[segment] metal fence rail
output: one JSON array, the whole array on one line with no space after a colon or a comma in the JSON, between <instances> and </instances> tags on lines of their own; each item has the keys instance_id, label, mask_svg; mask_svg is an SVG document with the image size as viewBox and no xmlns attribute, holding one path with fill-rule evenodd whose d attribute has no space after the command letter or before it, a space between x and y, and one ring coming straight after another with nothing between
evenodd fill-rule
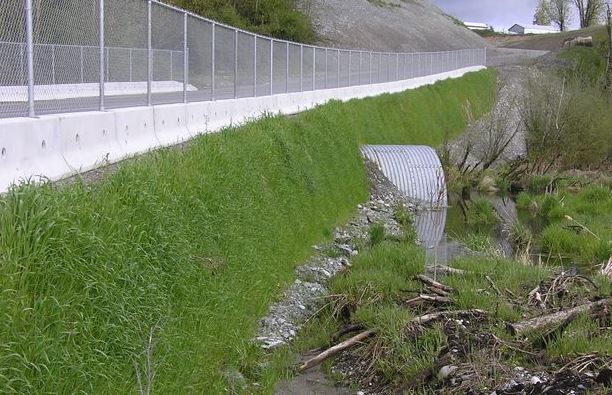
<instances>
[{"instance_id":1,"label":"metal fence rail","mask_svg":"<svg viewBox=\"0 0 612 395\"><path fill-rule=\"evenodd\" d=\"M383 83L425 76L486 63L486 48L420 53L387 53L319 47L269 38L224 25L154 0L1 0L0 5L0 118L14 117L148 105L230 99Z\"/></svg>"}]
</instances>

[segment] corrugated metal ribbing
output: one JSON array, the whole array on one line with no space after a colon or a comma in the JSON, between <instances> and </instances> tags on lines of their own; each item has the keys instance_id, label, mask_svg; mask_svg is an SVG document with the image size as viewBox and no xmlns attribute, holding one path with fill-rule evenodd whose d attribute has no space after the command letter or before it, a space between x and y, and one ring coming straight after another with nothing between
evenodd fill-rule
<instances>
[{"instance_id":1,"label":"corrugated metal ribbing","mask_svg":"<svg viewBox=\"0 0 612 395\"><path fill-rule=\"evenodd\" d=\"M427 146L405 146L383 145L366 145L361 147L363 155L378 165L385 176L393 183L410 199L431 208L447 206L447 192L444 174L440 160L435 150Z\"/></svg>"}]
</instances>

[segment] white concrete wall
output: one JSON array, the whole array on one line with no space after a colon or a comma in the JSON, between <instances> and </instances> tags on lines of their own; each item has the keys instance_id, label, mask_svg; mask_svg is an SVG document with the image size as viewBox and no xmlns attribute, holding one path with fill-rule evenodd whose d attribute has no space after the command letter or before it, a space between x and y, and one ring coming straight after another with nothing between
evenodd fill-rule
<instances>
[{"instance_id":1,"label":"white concrete wall","mask_svg":"<svg viewBox=\"0 0 612 395\"><path fill-rule=\"evenodd\" d=\"M154 149L179 143L201 134L211 133L231 125L239 125L259 117L264 113L292 114L309 109L333 99L345 101L413 89L449 78L458 78L469 72L483 70L482 65L420 78L388 83L258 97L184 104L177 104L119 109L105 112L87 112L42 116L38 118L22 118L0 119L0 192L4 192L14 183L26 179L40 180L44 179L57 180L107 164L119 161Z\"/></svg>"}]
</instances>

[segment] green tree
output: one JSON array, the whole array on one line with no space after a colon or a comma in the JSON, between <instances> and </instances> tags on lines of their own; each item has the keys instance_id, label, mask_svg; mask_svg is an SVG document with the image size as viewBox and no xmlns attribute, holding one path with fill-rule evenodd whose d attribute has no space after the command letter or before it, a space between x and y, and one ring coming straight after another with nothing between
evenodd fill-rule
<instances>
[{"instance_id":1,"label":"green tree","mask_svg":"<svg viewBox=\"0 0 612 395\"><path fill-rule=\"evenodd\" d=\"M549 0L539 0L535 11L533 23L539 25L550 25L552 21L551 18L550 8L550 4Z\"/></svg>"},{"instance_id":2,"label":"green tree","mask_svg":"<svg viewBox=\"0 0 612 395\"><path fill-rule=\"evenodd\" d=\"M571 21L572 16L571 9L571 0L550 0L550 17L552 22L557 25L560 31L566 31L568 25Z\"/></svg>"}]
</instances>

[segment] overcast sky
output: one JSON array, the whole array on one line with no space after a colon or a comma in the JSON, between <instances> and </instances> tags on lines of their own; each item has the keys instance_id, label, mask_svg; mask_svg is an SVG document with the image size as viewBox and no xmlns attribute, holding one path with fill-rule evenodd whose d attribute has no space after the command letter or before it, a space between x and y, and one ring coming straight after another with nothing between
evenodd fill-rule
<instances>
[{"instance_id":1,"label":"overcast sky","mask_svg":"<svg viewBox=\"0 0 612 395\"><path fill-rule=\"evenodd\" d=\"M514 23L525 24L531 24L533 21L533 16L537 0L433 0L436 4L446 12L464 21L486 23L493 26L498 30L510 28Z\"/></svg>"}]
</instances>

